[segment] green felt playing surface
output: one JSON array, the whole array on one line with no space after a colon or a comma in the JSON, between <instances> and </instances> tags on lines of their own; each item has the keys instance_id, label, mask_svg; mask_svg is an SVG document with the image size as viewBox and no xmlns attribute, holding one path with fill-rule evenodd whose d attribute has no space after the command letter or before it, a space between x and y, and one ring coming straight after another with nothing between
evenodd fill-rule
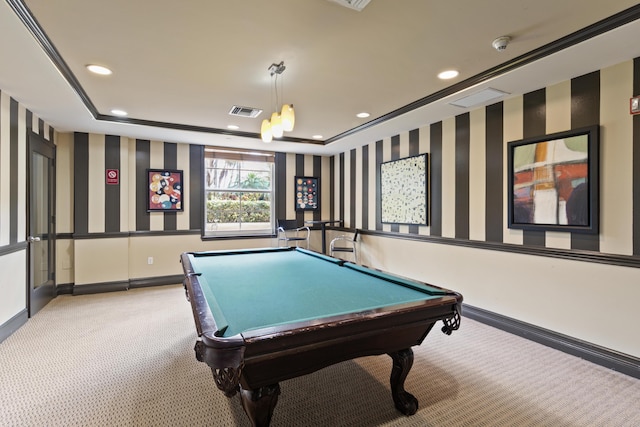
<instances>
[{"instance_id":1,"label":"green felt playing surface","mask_svg":"<svg viewBox=\"0 0 640 427\"><path fill-rule=\"evenodd\" d=\"M222 255L210 256L198 254L189 256L195 273L200 273L198 278L219 330L228 326L223 335L227 337L252 329L363 311L398 304L436 298L442 293L437 289L411 282L409 287L388 280L391 276L365 274L360 268L347 268L327 257L320 257L298 250L286 251L237 251Z\"/></svg>"}]
</instances>

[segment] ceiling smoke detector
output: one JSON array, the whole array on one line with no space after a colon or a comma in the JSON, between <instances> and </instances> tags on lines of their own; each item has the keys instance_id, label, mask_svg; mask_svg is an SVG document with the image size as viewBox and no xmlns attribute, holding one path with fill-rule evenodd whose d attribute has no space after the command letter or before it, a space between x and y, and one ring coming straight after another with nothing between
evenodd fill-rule
<instances>
[{"instance_id":1,"label":"ceiling smoke detector","mask_svg":"<svg viewBox=\"0 0 640 427\"><path fill-rule=\"evenodd\" d=\"M371 0L328 0L348 8L358 11L362 11L367 5L370 1Z\"/></svg>"},{"instance_id":2,"label":"ceiling smoke detector","mask_svg":"<svg viewBox=\"0 0 640 427\"><path fill-rule=\"evenodd\" d=\"M502 36L497 38L492 42L492 46L499 52L501 52L505 50L511 39L509 36Z\"/></svg>"}]
</instances>

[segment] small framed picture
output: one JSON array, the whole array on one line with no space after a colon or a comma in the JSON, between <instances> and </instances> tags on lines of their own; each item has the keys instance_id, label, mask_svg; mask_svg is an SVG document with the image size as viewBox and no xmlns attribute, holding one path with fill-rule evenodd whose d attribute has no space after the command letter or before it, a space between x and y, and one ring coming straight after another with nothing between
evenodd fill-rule
<instances>
[{"instance_id":1,"label":"small framed picture","mask_svg":"<svg viewBox=\"0 0 640 427\"><path fill-rule=\"evenodd\" d=\"M148 183L147 212L175 212L184 210L184 204L182 188L183 174L183 170L155 169L147 169Z\"/></svg>"},{"instance_id":2,"label":"small framed picture","mask_svg":"<svg viewBox=\"0 0 640 427\"><path fill-rule=\"evenodd\" d=\"M316 177L311 177L295 176L295 211L315 211L319 209L319 179Z\"/></svg>"}]
</instances>

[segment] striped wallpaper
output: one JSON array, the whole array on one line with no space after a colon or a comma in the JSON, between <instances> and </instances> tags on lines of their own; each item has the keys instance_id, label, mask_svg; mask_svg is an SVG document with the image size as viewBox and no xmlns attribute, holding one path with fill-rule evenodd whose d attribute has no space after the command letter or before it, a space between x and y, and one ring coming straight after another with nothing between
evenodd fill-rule
<instances>
[{"instance_id":1,"label":"striped wallpaper","mask_svg":"<svg viewBox=\"0 0 640 427\"><path fill-rule=\"evenodd\" d=\"M54 129L4 92L0 91L0 182L3 182L0 186L0 248L25 242L26 238L26 189L27 181L26 170L28 131L43 136L46 141L54 141Z\"/></svg>"},{"instance_id":2,"label":"striped wallpaper","mask_svg":"<svg viewBox=\"0 0 640 427\"><path fill-rule=\"evenodd\" d=\"M74 223L72 232L76 238L96 238L126 236L132 233L142 235L152 232L199 233L202 225L204 210L203 182L204 178L204 146L127 138L118 136L89 134L76 132L73 138ZM297 219L301 223L305 220L332 219L332 206L331 196L332 180L332 159L328 157L283 153L275 153L276 218ZM146 199L147 192L146 173L147 168L162 168L183 170L184 177L183 190L185 195L183 212L147 212ZM296 212L294 208L294 176L315 176L320 178L320 210L312 212ZM119 169L121 182L117 185L105 184L105 169Z\"/></svg>"},{"instance_id":3,"label":"striped wallpaper","mask_svg":"<svg viewBox=\"0 0 640 427\"><path fill-rule=\"evenodd\" d=\"M423 235L468 241L490 242L551 249L560 249L635 256L640 256L640 116L631 116L628 109L629 97L640 92L640 60L636 59L560 83L393 136L334 156L337 171L337 179L335 216L343 218L347 227L412 235ZM512 230L507 228L506 183L506 148L509 141L594 125L601 125L600 235L592 235L577 233ZM428 226L406 226L380 223L379 206L379 165L383 162L424 152L430 153L430 217Z\"/></svg>"}]
</instances>

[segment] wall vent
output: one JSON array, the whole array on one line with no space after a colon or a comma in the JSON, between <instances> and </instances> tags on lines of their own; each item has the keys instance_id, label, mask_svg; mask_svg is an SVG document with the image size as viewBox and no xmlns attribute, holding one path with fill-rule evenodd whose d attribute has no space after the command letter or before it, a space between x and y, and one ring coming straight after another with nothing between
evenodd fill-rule
<instances>
[{"instance_id":1,"label":"wall vent","mask_svg":"<svg viewBox=\"0 0 640 427\"><path fill-rule=\"evenodd\" d=\"M263 110L255 108L249 107L237 106L233 106L229 112L229 115L238 116L243 117L254 118L260 115Z\"/></svg>"},{"instance_id":2,"label":"wall vent","mask_svg":"<svg viewBox=\"0 0 640 427\"><path fill-rule=\"evenodd\" d=\"M362 11L367 5L370 1L371 0L328 0L348 8L358 11Z\"/></svg>"}]
</instances>

